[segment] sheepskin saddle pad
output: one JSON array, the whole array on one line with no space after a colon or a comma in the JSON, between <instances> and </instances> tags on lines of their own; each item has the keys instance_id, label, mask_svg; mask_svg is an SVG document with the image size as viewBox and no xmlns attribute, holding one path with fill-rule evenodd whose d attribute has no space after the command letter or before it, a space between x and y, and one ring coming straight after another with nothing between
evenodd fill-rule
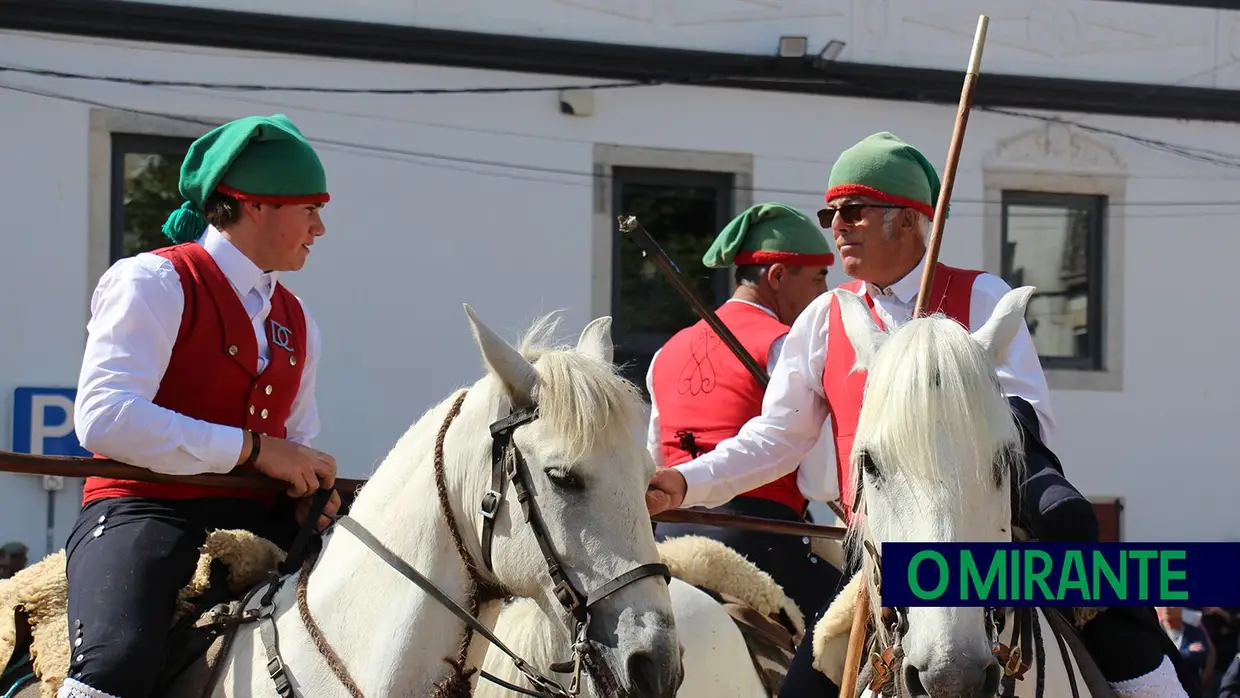
<instances>
[{"instance_id":1,"label":"sheepskin saddle pad","mask_svg":"<svg viewBox=\"0 0 1240 698\"><path fill-rule=\"evenodd\" d=\"M224 654L237 626L232 623L217 624L212 622L237 612L246 592L267 581L286 556L274 543L243 530L219 530L207 534L193 577L180 592L169 639L169 656L160 681L162 698L200 695L211 680L217 658ZM71 651L67 613L66 555L63 549L0 583L0 667L5 669L0 685L1 696L19 681L36 681L14 695L18 698L54 698L67 673ZM172 691L172 686L185 686L185 693Z\"/></svg>"},{"instance_id":2,"label":"sheepskin saddle pad","mask_svg":"<svg viewBox=\"0 0 1240 698\"><path fill-rule=\"evenodd\" d=\"M658 544L661 557L673 576L703 591L715 599L735 622L745 641L755 668L770 696L778 695L798 644L805 632L805 621L802 613L777 583L767 574L739 553L717 541L699 536L682 536L668 539Z\"/></svg>"}]
</instances>

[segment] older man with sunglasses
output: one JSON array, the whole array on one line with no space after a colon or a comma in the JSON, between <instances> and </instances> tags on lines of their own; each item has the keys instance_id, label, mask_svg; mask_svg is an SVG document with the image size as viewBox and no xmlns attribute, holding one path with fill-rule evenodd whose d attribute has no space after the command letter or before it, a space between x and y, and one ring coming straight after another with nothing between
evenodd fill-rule
<instances>
[{"instance_id":1,"label":"older man with sunglasses","mask_svg":"<svg viewBox=\"0 0 1240 698\"><path fill-rule=\"evenodd\" d=\"M833 307L833 296L824 294L801 313L789 332L766 393L762 413L706 455L656 473L646 497L652 514L676 507L716 506L745 491L780 478L798 466L817 441L825 419L831 419L836 451L835 473L816 474L825 482L834 484L846 514L851 516L848 461L863 394L848 379L851 353L836 346L848 342ZM884 131L868 137L842 153L832 169L819 224L832 228L844 271L854 279L841 288L866 297L880 322L889 327L908 321L915 309L929 229L941 187L936 171L917 149ZM997 376L1022 428L1027 464L1026 474L1013 496L1015 522L1041 540L1097 541L1098 523L1091 504L1064 478L1062 466L1049 447L1055 426L1046 382L1029 332L1023 327ZM1084 627L1081 635L1119 697L1185 696L1175 665L1151 607L1109 609ZM985 321L1010 287L1001 279L985 272L955 268L939 263L936 269L927 310L942 312L974 331ZM780 696L838 696L838 688L812 667L812 633L807 633Z\"/></svg>"}]
</instances>

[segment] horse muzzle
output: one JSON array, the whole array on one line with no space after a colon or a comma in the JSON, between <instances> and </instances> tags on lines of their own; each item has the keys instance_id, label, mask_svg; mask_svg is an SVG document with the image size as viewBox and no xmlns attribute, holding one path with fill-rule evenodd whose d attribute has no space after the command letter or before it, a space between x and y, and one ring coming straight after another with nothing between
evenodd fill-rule
<instances>
[{"instance_id":1,"label":"horse muzzle","mask_svg":"<svg viewBox=\"0 0 1240 698\"><path fill-rule=\"evenodd\" d=\"M602 698L675 698L683 681L682 651L674 624L660 622L656 620L641 631L638 638L621 640L614 646L607 646L595 641L590 641L593 651L586 653L585 664L596 695ZM620 633L621 638L629 633Z\"/></svg>"},{"instance_id":2,"label":"horse muzzle","mask_svg":"<svg viewBox=\"0 0 1240 698\"><path fill-rule=\"evenodd\" d=\"M917 698L992 698L998 694L1003 669L993 655L974 658L967 656L932 662L923 670L907 660L900 677L907 695Z\"/></svg>"}]
</instances>

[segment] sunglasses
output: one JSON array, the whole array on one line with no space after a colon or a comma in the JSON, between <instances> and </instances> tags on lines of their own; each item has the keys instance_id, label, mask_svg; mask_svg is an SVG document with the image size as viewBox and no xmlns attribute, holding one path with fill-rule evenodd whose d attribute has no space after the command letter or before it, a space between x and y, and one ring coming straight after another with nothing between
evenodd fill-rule
<instances>
[{"instance_id":1,"label":"sunglasses","mask_svg":"<svg viewBox=\"0 0 1240 698\"><path fill-rule=\"evenodd\" d=\"M847 224L856 224L863 218L865 209L898 209L905 208L905 206L884 204L847 204L839 207L826 207L817 212L819 222L821 227L825 229L832 227L833 221L836 214L840 215L841 219Z\"/></svg>"}]
</instances>

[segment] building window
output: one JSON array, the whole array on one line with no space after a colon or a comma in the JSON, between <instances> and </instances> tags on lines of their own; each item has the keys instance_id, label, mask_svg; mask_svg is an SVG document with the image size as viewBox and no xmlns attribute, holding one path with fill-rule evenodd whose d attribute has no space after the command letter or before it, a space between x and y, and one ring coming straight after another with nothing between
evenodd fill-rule
<instances>
[{"instance_id":1,"label":"building window","mask_svg":"<svg viewBox=\"0 0 1240 698\"><path fill-rule=\"evenodd\" d=\"M185 201L178 191L180 167L192 140L174 137L115 133L111 137L111 187L110 262L171 244L161 231L161 227L170 214Z\"/></svg>"},{"instance_id":2,"label":"building window","mask_svg":"<svg viewBox=\"0 0 1240 698\"><path fill-rule=\"evenodd\" d=\"M708 270L700 260L725 224L734 216L734 176L725 172L617 167L612 169L612 209L616 215L635 215L676 265L687 284L713 308L731 295L730 269ZM676 332L698 321L698 316L654 264L613 222L611 313L614 319L615 360L627 377L645 389L645 376L654 353Z\"/></svg>"},{"instance_id":3,"label":"building window","mask_svg":"<svg viewBox=\"0 0 1240 698\"><path fill-rule=\"evenodd\" d=\"M1028 306L1026 320L1044 368L1096 371L1104 369L1103 323L1105 281L1103 277L1106 201L1104 196L1006 190L1002 194L1001 276L1013 287L1032 285L1037 289Z\"/></svg>"}]
</instances>

